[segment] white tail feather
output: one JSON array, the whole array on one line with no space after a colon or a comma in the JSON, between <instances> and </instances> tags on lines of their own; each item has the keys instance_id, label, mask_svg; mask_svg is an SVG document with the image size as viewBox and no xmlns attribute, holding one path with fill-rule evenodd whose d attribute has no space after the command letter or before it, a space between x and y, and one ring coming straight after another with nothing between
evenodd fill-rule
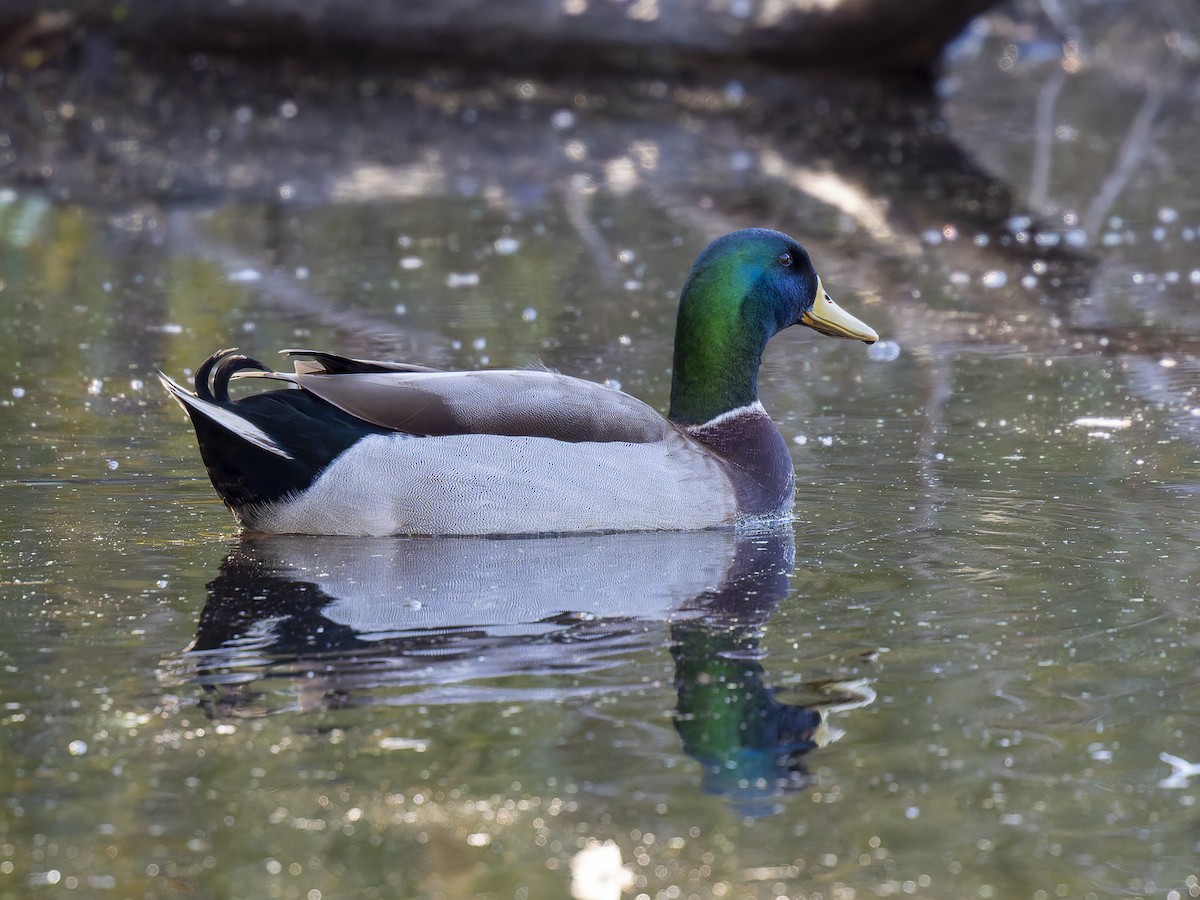
<instances>
[{"instance_id":1,"label":"white tail feather","mask_svg":"<svg viewBox=\"0 0 1200 900\"><path fill-rule=\"evenodd\" d=\"M218 405L201 399L175 382L163 373L158 372L160 380L171 395L184 409L197 412L220 425L253 445L286 459L294 458L282 448L268 435L256 426L236 413Z\"/></svg>"}]
</instances>

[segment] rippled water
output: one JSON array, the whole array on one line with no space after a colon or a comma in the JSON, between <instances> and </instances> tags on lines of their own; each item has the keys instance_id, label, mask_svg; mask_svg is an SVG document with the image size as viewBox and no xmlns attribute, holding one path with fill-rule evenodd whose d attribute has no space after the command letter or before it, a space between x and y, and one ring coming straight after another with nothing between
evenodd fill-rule
<instances>
[{"instance_id":1,"label":"rippled water","mask_svg":"<svg viewBox=\"0 0 1200 900\"><path fill-rule=\"evenodd\" d=\"M0 196L0 476L3 574L0 896L558 897L594 881L578 861L606 865L591 842L615 842L631 897L1183 897L1198 893L1197 777L1163 757L1199 761L1200 407L1196 270L1200 208L1187 166L1195 122L1168 114L1196 75L1180 66L1157 88L1129 78L1099 47L1044 113L1055 70L998 15L960 46L945 83L948 134L1044 222L983 222L964 206L872 181L871 163L843 148L850 183L888 214L878 219L784 153L796 131L677 113L713 141L669 177L638 168L675 133L660 122L596 163L620 129L545 111L545 136L565 131L567 171L523 171L510 182L428 182L428 172L360 171L321 202L268 202L250 195L215 204L70 205L15 181ZM665 405L675 292L711 232L752 222L790 229L809 245L829 290L890 342L876 349L790 332L774 341L763 367L763 398L793 448L799 483L796 522L778 531L496 540L241 538L208 485L184 417L156 388L155 368L180 377L214 348L235 344L260 356L295 344L462 367L543 362ZM1136 110L1158 89L1155 147L1117 190L1099 240L1071 237L1119 160ZM590 183L571 182L572 139L587 145ZM1060 126L1049 164L1037 148L1045 118ZM1068 247L1067 262L1027 248ZM1110 78L1122 103L1096 99Z\"/></svg>"}]
</instances>

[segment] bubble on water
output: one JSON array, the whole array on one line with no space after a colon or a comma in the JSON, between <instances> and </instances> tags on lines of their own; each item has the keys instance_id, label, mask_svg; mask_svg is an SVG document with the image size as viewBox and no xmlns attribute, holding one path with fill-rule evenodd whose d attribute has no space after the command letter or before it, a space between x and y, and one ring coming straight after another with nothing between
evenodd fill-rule
<instances>
[{"instance_id":1,"label":"bubble on water","mask_svg":"<svg viewBox=\"0 0 1200 900\"><path fill-rule=\"evenodd\" d=\"M407 313L407 308L406 304L399 303L394 306L394 314L402 316Z\"/></svg>"},{"instance_id":2,"label":"bubble on water","mask_svg":"<svg viewBox=\"0 0 1200 900\"><path fill-rule=\"evenodd\" d=\"M629 264L636 260L637 257L635 251L631 249L623 249L618 254L618 259L621 264Z\"/></svg>"},{"instance_id":3,"label":"bubble on water","mask_svg":"<svg viewBox=\"0 0 1200 900\"><path fill-rule=\"evenodd\" d=\"M1059 233L1053 232L1039 232L1035 237L1035 244L1040 247L1052 247L1057 246L1060 242L1062 237Z\"/></svg>"},{"instance_id":4,"label":"bubble on water","mask_svg":"<svg viewBox=\"0 0 1200 900\"><path fill-rule=\"evenodd\" d=\"M1005 224L1009 230L1015 232L1029 228L1032 224L1032 220L1029 216L1023 215L1016 215L1009 218Z\"/></svg>"},{"instance_id":5,"label":"bubble on water","mask_svg":"<svg viewBox=\"0 0 1200 900\"><path fill-rule=\"evenodd\" d=\"M86 741L77 739L70 742L68 746L68 750L71 755L78 756L88 753L88 745Z\"/></svg>"},{"instance_id":6,"label":"bubble on water","mask_svg":"<svg viewBox=\"0 0 1200 900\"><path fill-rule=\"evenodd\" d=\"M496 252L501 255L510 255L515 253L519 250L521 245L519 240L510 236L504 236L496 240L493 245Z\"/></svg>"},{"instance_id":7,"label":"bubble on water","mask_svg":"<svg viewBox=\"0 0 1200 900\"><path fill-rule=\"evenodd\" d=\"M281 117L288 119L294 118L298 113L298 106L293 100L285 100L280 105L279 110Z\"/></svg>"},{"instance_id":8,"label":"bubble on water","mask_svg":"<svg viewBox=\"0 0 1200 900\"><path fill-rule=\"evenodd\" d=\"M1166 229L1160 226L1153 228L1151 234L1153 239L1157 242L1162 242L1166 236Z\"/></svg>"},{"instance_id":9,"label":"bubble on water","mask_svg":"<svg viewBox=\"0 0 1200 900\"><path fill-rule=\"evenodd\" d=\"M120 464L117 460L113 459L106 460L106 465L109 470L117 470Z\"/></svg>"},{"instance_id":10,"label":"bubble on water","mask_svg":"<svg viewBox=\"0 0 1200 900\"><path fill-rule=\"evenodd\" d=\"M1038 282L1038 277L1032 274L1028 274L1023 276L1020 283L1025 290L1031 290L1037 286Z\"/></svg>"},{"instance_id":11,"label":"bubble on water","mask_svg":"<svg viewBox=\"0 0 1200 900\"><path fill-rule=\"evenodd\" d=\"M831 436L826 435L818 437L818 442L823 446L827 447L832 446L834 442L834 438Z\"/></svg>"},{"instance_id":12,"label":"bubble on water","mask_svg":"<svg viewBox=\"0 0 1200 900\"><path fill-rule=\"evenodd\" d=\"M968 273L960 271L950 273L949 277L949 281L956 286L964 286L969 284L971 279Z\"/></svg>"},{"instance_id":13,"label":"bubble on water","mask_svg":"<svg viewBox=\"0 0 1200 900\"><path fill-rule=\"evenodd\" d=\"M888 340L882 340L871 345L868 349L867 354L869 359L888 362L893 361L900 355L900 347L898 343Z\"/></svg>"},{"instance_id":14,"label":"bubble on water","mask_svg":"<svg viewBox=\"0 0 1200 900\"><path fill-rule=\"evenodd\" d=\"M739 150L732 153L730 157L729 167L733 171L741 172L749 170L753 164L754 158L752 154L748 152Z\"/></svg>"},{"instance_id":15,"label":"bubble on water","mask_svg":"<svg viewBox=\"0 0 1200 900\"><path fill-rule=\"evenodd\" d=\"M26 389L20 386L14 386L11 391L13 398L18 399L24 398L26 395Z\"/></svg>"},{"instance_id":16,"label":"bubble on water","mask_svg":"<svg viewBox=\"0 0 1200 900\"><path fill-rule=\"evenodd\" d=\"M228 274L228 281L236 283L251 283L260 281L262 277L261 273L257 270L252 268L244 268Z\"/></svg>"},{"instance_id":17,"label":"bubble on water","mask_svg":"<svg viewBox=\"0 0 1200 900\"><path fill-rule=\"evenodd\" d=\"M989 245L990 241L990 237L984 233L979 233L974 236L973 240L973 244L978 247L985 247Z\"/></svg>"},{"instance_id":18,"label":"bubble on water","mask_svg":"<svg viewBox=\"0 0 1200 900\"><path fill-rule=\"evenodd\" d=\"M1122 237L1120 234L1113 232L1107 232L1102 237L1101 242L1103 246L1110 247L1119 245L1122 241Z\"/></svg>"},{"instance_id":19,"label":"bubble on water","mask_svg":"<svg viewBox=\"0 0 1200 900\"><path fill-rule=\"evenodd\" d=\"M624 282L623 286L626 291L635 291L640 290L643 286L643 282L633 279L631 279Z\"/></svg>"},{"instance_id":20,"label":"bubble on water","mask_svg":"<svg viewBox=\"0 0 1200 900\"><path fill-rule=\"evenodd\" d=\"M943 239L941 231L933 228L922 231L921 237L922 241L931 245L936 245L941 243Z\"/></svg>"},{"instance_id":21,"label":"bubble on water","mask_svg":"<svg viewBox=\"0 0 1200 900\"><path fill-rule=\"evenodd\" d=\"M565 130L570 128L576 123L576 116L571 110L565 109L561 109L554 112L551 116L550 120L552 127L558 130Z\"/></svg>"},{"instance_id":22,"label":"bubble on water","mask_svg":"<svg viewBox=\"0 0 1200 900\"><path fill-rule=\"evenodd\" d=\"M614 390L621 390L621 383L619 380L608 378L602 383L607 387Z\"/></svg>"},{"instance_id":23,"label":"bubble on water","mask_svg":"<svg viewBox=\"0 0 1200 900\"><path fill-rule=\"evenodd\" d=\"M407 256L399 259L399 266L405 270L414 270L422 268L424 264L421 258L414 256Z\"/></svg>"},{"instance_id":24,"label":"bubble on water","mask_svg":"<svg viewBox=\"0 0 1200 900\"><path fill-rule=\"evenodd\" d=\"M307 279L310 273L308 268L304 266L299 266L294 271L294 276L299 280L303 280Z\"/></svg>"},{"instance_id":25,"label":"bubble on water","mask_svg":"<svg viewBox=\"0 0 1200 900\"><path fill-rule=\"evenodd\" d=\"M1088 235L1086 231L1082 229L1072 229L1064 232L1063 237L1067 244L1073 247L1078 248L1086 246L1088 242Z\"/></svg>"},{"instance_id":26,"label":"bubble on water","mask_svg":"<svg viewBox=\"0 0 1200 900\"><path fill-rule=\"evenodd\" d=\"M522 319L527 322L534 322L537 318L537 310L532 307L528 307L522 311Z\"/></svg>"},{"instance_id":27,"label":"bubble on water","mask_svg":"<svg viewBox=\"0 0 1200 900\"><path fill-rule=\"evenodd\" d=\"M618 337L618 343L624 346L630 346L632 343L632 337L626 334L623 334Z\"/></svg>"},{"instance_id":28,"label":"bubble on water","mask_svg":"<svg viewBox=\"0 0 1200 900\"><path fill-rule=\"evenodd\" d=\"M1195 239L1197 233L1195 228L1186 227L1181 230L1181 238L1185 241L1191 241Z\"/></svg>"},{"instance_id":29,"label":"bubble on water","mask_svg":"<svg viewBox=\"0 0 1200 900\"><path fill-rule=\"evenodd\" d=\"M1200 269L1193 269L1188 275L1189 282L1194 285L1200 285Z\"/></svg>"},{"instance_id":30,"label":"bubble on water","mask_svg":"<svg viewBox=\"0 0 1200 900\"><path fill-rule=\"evenodd\" d=\"M994 289L1006 286L1008 278L1005 272L998 270L990 270L985 272L981 279L981 283L985 288Z\"/></svg>"},{"instance_id":31,"label":"bubble on water","mask_svg":"<svg viewBox=\"0 0 1200 900\"><path fill-rule=\"evenodd\" d=\"M798 445L804 446L803 445L807 444L808 440L807 436L799 434L793 438L793 442Z\"/></svg>"},{"instance_id":32,"label":"bubble on water","mask_svg":"<svg viewBox=\"0 0 1200 900\"><path fill-rule=\"evenodd\" d=\"M475 286L479 285L480 281L480 276L478 272L471 272L467 273L449 273L446 280L446 285L451 288Z\"/></svg>"},{"instance_id":33,"label":"bubble on water","mask_svg":"<svg viewBox=\"0 0 1200 900\"><path fill-rule=\"evenodd\" d=\"M1174 368L1178 365L1178 361L1172 358L1163 358L1159 360L1159 365L1164 368Z\"/></svg>"},{"instance_id":34,"label":"bubble on water","mask_svg":"<svg viewBox=\"0 0 1200 900\"><path fill-rule=\"evenodd\" d=\"M99 396L103 388L103 381L98 378L93 378L88 383L86 389L88 394L92 396Z\"/></svg>"},{"instance_id":35,"label":"bubble on water","mask_svg":"<svg viewBox=\"0 0 1200 900\"><path fill-rule=\"evenodd\" d=\"M486 348L487 343L486 338L482 337L478 337L472 341L472 345L473 349L478 350L482 350Z\"/></svg>"},{"instance_id":36,"label":"bubble on water","mask_svg":"<svg viewBox=\"0 0 1200 900\"><path fill-rule=\"evenodd\" d=\"M1157 216L1160 222L1167 224L1177 221L1179 215L1177 210L1171 207L1163 207L1158 210Z\"/></svg>"}]
</instances>

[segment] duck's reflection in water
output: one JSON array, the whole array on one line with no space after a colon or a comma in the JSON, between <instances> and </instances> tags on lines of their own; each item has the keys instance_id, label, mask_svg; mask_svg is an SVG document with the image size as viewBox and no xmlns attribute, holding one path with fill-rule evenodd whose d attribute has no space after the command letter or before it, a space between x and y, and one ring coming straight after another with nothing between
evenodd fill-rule
<instances>
[{"instance_id":1,"label":"duck's reflection in water","mask_svg":"<svg viewBox=\"0 0 1200 900\"><path fill-rule=\"evenodd\" d=\"M831 734L822 724L828 708L869 702L871 692L844 685L804 692L804 705L781 703L765 680L760 643L768 617L789 590L794 554L794 534L787 526L745 533L726 531L521 538L383 539L289 537L241 538L213 578L192 646L173 667L176 674L210 687L205 703L216 716L256 716L278 711L369 704L553 701L642 687L640 679L612 677L631 652L670 644L675 667L676 725L686 752L704 765L706 790L735 797L751 814L771 795L804 783L802 756Z\"/></svg>"}]
</instances>

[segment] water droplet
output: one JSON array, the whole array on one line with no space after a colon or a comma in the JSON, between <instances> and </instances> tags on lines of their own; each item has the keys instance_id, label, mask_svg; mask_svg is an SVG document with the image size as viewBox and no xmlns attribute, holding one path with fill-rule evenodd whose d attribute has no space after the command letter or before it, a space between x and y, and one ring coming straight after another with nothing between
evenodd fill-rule
<instances>
[{"instance_id":1,"label":"water droplet","mask_svg":"<svg viewBox=\"0 0 1200 900\"><path fill-rule=\"evenodd\" d=\"M395 314L401 316L406 314L407 310L406 304L400 303L394 306L394 310Z\"/></svg>"},{"instance_id":2,"label":"water droplet","mask_svg":"<svg viewBox=\"0 0 1200 900\"><path fill-rule=\"evenodd\" d=\"M78 756L85 754L88 750L88 745L86 741L77 739L70 742L68 746L68 750L71 755Z\"/></svg>"},{"instance_id":3,"label":"water droplet","mask_svg":"<svg viewBox=\"0 0 1200 900\"><path fill-rule=\"evenodd\" d=\"M453 288L460 287L477 286L480 282L480 275L475 271L470 273L449 273L446 280L447 287Z\"/></svg>"},{"instance_id":4,"label":"water droplet","mask_svg":"<svg viewBox=\"0 0 1200 900\"><path fill-rule=\"evenodd\" d=\"M982 275L981 283L985 288L994 289L1002 287L1007 284L1007 274L999 270L989 270Z\"/></svg>"},{"instance_id":5,"label":"water droplet","mask_svg":"<svg viewBox=\"0 0 1200 900\"><path fill-rule=\"evenodd\" d=\"M897 359L900 354L900 347L898 343L888 340L883 340L871 345L868 349L868 358L873 360L889 362Z\"/></svg>"},{"instance_id":6,"label":"water droplet","mask_svg":"<svg viewBox=\"0 0 1200 900\"><path fill-rule=\"evenodd\" d=\"M228 280L235 283L249 283L261 281L261 273L252 268L247 268L229 273Z\"/></svg>"},{"instance_id":7,"label":"water droplet","mask_svg":"<svg viewBox=\"0 0 1200 900\"><path fill-rule=\"evenodd\" d=\"M522 311L522 319L527 322L534 322L537 318L537 310L532 307L528 307Z\"/></svg>"},{"instance_id":8,"label":"water droplet","mask_svg":"<svg viewBox=\"0 0 1200 900\"><path fill-rule=\"evenodd\" d=\"M818 442L823 446L827 447L832 446L834 442L834 437L825 435L818 438Z\"/></svg>"},{"instance_id":9,"label":"water droplet","mask_svg":"<svg viewBox=\"0 0 1200 900\"><path fill-rule=\"evenodd\" d=\"M107 459L106 462L107 468L114 471L118 469L120 465L118 461L114 459Z\"/></svg>"},{"instance_id":10,"label":"water droplet","mask_svg":"<svg viewBox=\"0 0 1200 900\"><path fill-rule=\"evenodd\" d=\"M283 118L288 119L294 118L298 112L298 107L296 103L291 100L285 100L279 107L280 114Z\"/></svg>"},{"instance_id":11,"label":"water droplet","mask_svg":"<svg viewBox=\"0 0 1200 900\"><path fill-rule=\"evenodd\" d=\"M473 349L478 350L482 350L486 348L487 342L485 337L479 337L473 340L472 345Z\"/></svg>"},{"instance_id":12,"label":"water droplet","mask_svg":"<svg viewBox=\"0 0 1200 900\"><path fill-rule=\"evenodd\" d=\"M808 440L807 436L803 435L796 435L793 439L794 443L802 446L807 444Z\"/></svg>"},{"instance_id":13,"label":"water droplet","mask_svg":"<svg viewBox=\"0 0 1200 900\"><path fill-rule=\"evenodd\" d=\"M520 240L509 236L505 236L497 239L494 243L495 252L501 255L510 255L516 253L520 247Z\"/></svg>"},{"instance_id":14,"label":"water droplet","mask_svg":"<svg viewBox=\"0 0 1200 900\"><path fill-rule=\"evenodd\" d=\"M565 130L570 128L576 123L576 116L572 111L565 109L560 109L552 114L551 119L551 126L558 130Z\"/></svg>"},{"instance_id":15,"label":"water droplet","mask_svg":"<svg viewBox=\"0 0 1200 900\"><path fill-rule=\"evenodd\" d=\"M26 396L26 389L19 386L14 386L11 391L13 398L20 399Z\"/></svg>"},{"instance_id":16,"label":"water droplet","mask_svg":"<svg viewBox=\"0 0 1200 900\"><path fill-rule=\"evenodd\" d=\"M1159 221L1165 224L1169 224L1177 221L1179 215L1176 209L1169 207L1163 207L1158 210L1158 217Z\"/></svg>"},{"instance_id":17,"label":"water droplet","mask_svg":"<svg viewBox=\"0 0 1200 900\"><path fill-rule=\"evenodd\" d=\"M103 388L103 381L98 378L94 378L89 381L86 389L88 394L92 396L98 396L101 392Z\"/></svg>"},{"instance_id":18,"label":"water droplet","mask_svg":"<svg viewBox=\"0 0 1200 900\"><path fill-rule=\"evenodd\" d=\"M415 270L423 267L423 261L419 257L411 256L400 258L399 263L400 267L405 270Z\"/></svg>"}]
</instances>

